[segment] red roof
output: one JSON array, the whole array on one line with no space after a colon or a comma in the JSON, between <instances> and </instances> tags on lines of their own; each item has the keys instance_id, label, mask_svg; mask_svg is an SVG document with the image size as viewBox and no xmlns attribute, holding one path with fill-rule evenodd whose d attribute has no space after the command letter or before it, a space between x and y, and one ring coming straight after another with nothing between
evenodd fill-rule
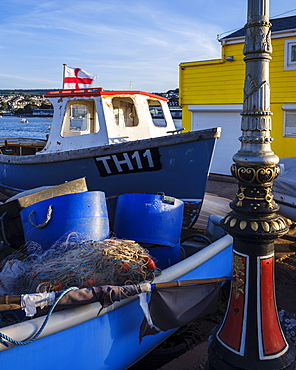
<instances>
[{"instance_id":1,"label":"red roof","mask_svg":"<svg viewBox=\"0 0 296 370\"><path fill-rule=\"evenodd\" d=\"M57 97L70 97L79 96L83 97L100 96L127 95L144 95L148 97L154 98L166 101L168 100L166 98L155 94L143 92L144 91L111 91L103 90L103 88L88 88L86 89L66 89L55 91L51 91L46 93L45 96L46 98Z\"/></svg>"}]
</instances>

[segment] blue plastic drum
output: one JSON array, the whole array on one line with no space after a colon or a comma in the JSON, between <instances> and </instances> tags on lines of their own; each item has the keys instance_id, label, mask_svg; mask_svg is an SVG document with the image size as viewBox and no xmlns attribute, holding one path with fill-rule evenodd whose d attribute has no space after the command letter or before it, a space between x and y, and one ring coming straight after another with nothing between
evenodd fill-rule
<instances>
[{"instance_id":1,"label":"blue plastic drum","mask_svg":"<svg viewBox=\"0 0 296 370\"><path fill-rule=\"evenodd\" d=\"M110 233L109 226L109 222L105 194L99 191L85 192L59 196L41 201L23 209L20 213L26 243L32 241L36 242L45 250L49 249L60 238L73 232L77 233L87 239L99 241L108 238Z\"/></svg>"},{"instance_id":2,"label":"blue plastic drum","mask_svg":"<svg viewBox=\"0 0 296 370\"><path fill-rule=\"evenodd\" d=\"M118 196L115 214L114 227L115 236L119 238L131 239L143 244L153 245L149 250L150 254L157 260L157 266L163 268L180 261L181 256L180 249L180 239L184 207L184 203L180 200L175 198L162 195L133 193L134 194L125 194Z\"/></svg>"}]
</instances>

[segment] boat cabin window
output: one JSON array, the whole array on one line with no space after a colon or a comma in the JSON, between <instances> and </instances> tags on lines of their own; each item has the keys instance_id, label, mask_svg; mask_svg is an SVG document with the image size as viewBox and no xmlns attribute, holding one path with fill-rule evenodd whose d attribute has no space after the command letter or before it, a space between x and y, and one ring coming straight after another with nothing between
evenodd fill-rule
<instances>
[{"instance_id":1,"label":"boat cabin window","mask_svg":"<svg viewBox=\"0 0 296 370\"><path fill-rule=\"evenodd\" d=\"M119 127L129 127L138 126L139 122L138 116L137 113L136 108L133 101L130 97L126 97L118 98L120 97L116 97L112 99L112 101L114 118L116 123Z\"/></svg>"},{"instance_id":2,"label":"boat cabin window","mask_svg":"<svg viewBox=\"0 0 296 370\"><path fill-rule=\"evenodd\" d=\"M77 135L87 134L96 132L95 129L94 104L94 102L90 100L91 101L82 100L84 101L80 101L74 100L76 101L69 101L67 106L61 134L63 137Z\"/></svg>"},{"instance_id":3,"label":"boat cabin window","mask_svg":"<svg viewBox=\"0 0 296 370\"><path fill-rule=\"evenodd\" d=\"M167 124L163 110L161 104L158 100L151 100L153 99L149 100L148 99L149 109L154 125L158 127L165 127L168 125Z\"/></svg>"}]
</instances>

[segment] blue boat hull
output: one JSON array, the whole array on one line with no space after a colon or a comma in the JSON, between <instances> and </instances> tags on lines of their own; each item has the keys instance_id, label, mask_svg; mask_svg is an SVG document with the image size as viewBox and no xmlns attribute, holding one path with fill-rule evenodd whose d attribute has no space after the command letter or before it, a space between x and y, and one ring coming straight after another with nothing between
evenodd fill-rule
<instances>
[{"instance_id":1,"label":"blue boat hull","mask_svg":"<svg viewBox=\"0 0 296 370\"><path fill-rule=\"evenodd\" d=\"M126 369L148 353L170 335L174 331L171 330L154 335L144 337L140 345L139 340L139 332L141 323L144 317L138 299L127 299L121 306L117 306L100 315L72 327L36 340L29 345L16 347L5 350L0 353L1 370L12 369L16 370L27 368L32 369L55 370L63 370L67 369L76 370L86 369L109 370L122 370ZM231 237L226 235L226 242L212 257L200 262L200 256L214 248L212 244L189 258L191 264L197 265L182 275L173 272L180 264L186 267L187 259L167 269L167 279L173 276L179 280L230 276L232 267L232 254ZM87 307L78 307L76 315L83 315ZM19 324L9 332L16 334L23 324ZM53 315L66 315L68 310L64 310ZM166 275L166 270L164 270L164 280ZM100 309L95 306L95 311ZM3 350L2 344L0 349Z\"/></svg>"},{"instance_id":2,"label":"blue boat hull","mask_svg":"<svg viewBox=\"0 0 296 370\"><path fill-rule=\"evenodd\" d=\"M75 150L67 152L38 154L29 156L16 156L0 155L0 180L1 190L21 191L44 186L56 185L83 177L85 177L89 191L99 190L105 192L106 197L128 193L154 193L161 192L182 199L203 199L209 170L216 140L219 135L216 129L182 134L113 145L103 147Z\"/></svg>"}]
</instances>

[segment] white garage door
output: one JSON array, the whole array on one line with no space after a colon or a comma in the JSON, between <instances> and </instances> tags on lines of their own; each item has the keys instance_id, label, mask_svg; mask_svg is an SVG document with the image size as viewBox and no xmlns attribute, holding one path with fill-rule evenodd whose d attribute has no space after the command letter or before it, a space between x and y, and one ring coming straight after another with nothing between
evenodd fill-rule
<instances>
[{"instance_id":1,"label":"white garage door","mask_svg":"<svg viewBox=\"0 0 296 370\"><path fill-rule=\"evenodd\" d=\"M230 168L233 163L232 157L240 148L240 142L238 139L241 135L241 117L240 113L242 110L242 105L220 106L201 106L195 105L187 107L192 113L192 118L191 122L192 130L198 130L220 126L222 128L221 137L218 139L210 172L216 174L231 175Z\"/></svg>"}]
</instances>

